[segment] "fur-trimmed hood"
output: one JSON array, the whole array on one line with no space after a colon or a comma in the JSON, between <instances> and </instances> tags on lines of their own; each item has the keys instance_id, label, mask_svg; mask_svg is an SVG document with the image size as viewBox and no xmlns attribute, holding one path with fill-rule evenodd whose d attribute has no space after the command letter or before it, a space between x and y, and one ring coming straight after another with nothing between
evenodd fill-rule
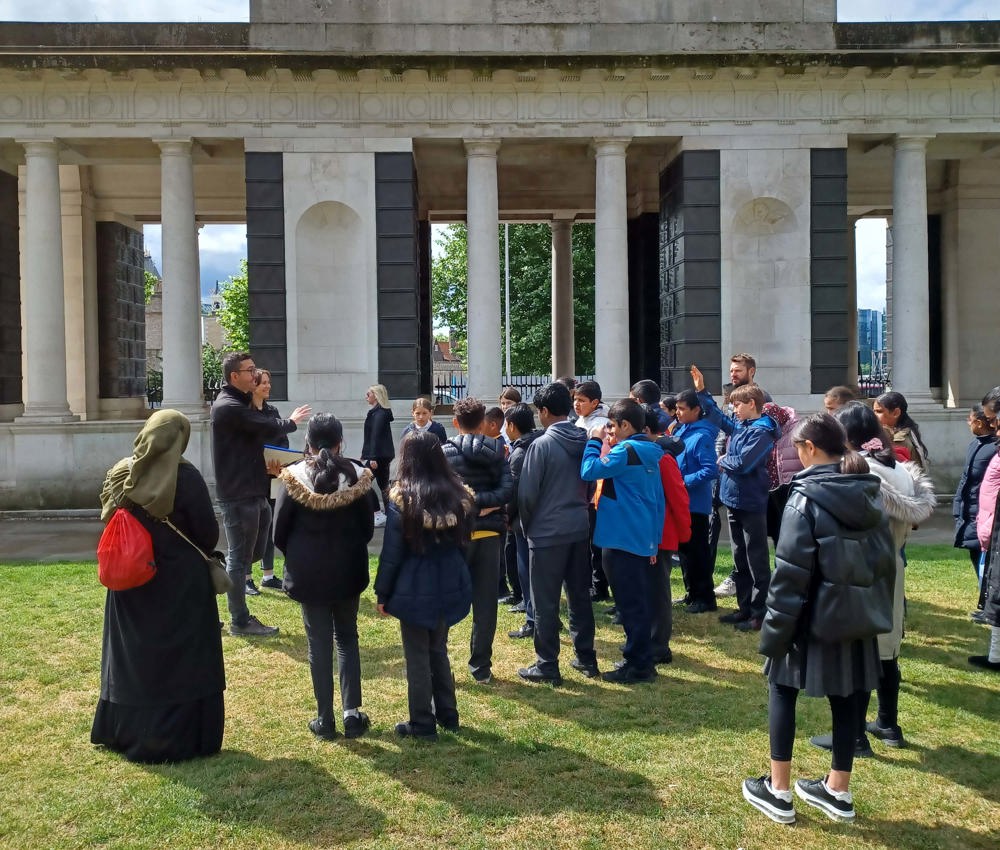
<instances>
[{"instance_id":1,"label":"fur-trimmed hood","mask_svg":"<svg viewBox=\"0 0 1000 850\"><path fill-rule=\"evenodd\" d=\"M929 476L916 462L910 461L896 464L893 469L868 457L870 471L881 479L881 494L884 510L891 520L906 524L907 527L924 522L932 515L937 501L933 485Z\"/></svg>"},{"instance_id":2,"label":"fur-trimmed hood","mask_svg":"<svg viewBox=\"0 0 1000 850\"><path fill-rule=\"evenodd\" d=\"M452 513L434 515L425 510L423 516L423 528L428 531L441 531L458 526L463 519ZM397 481L391 488L389 492L389 499L402 514L403 502L402 492ZM464 503L468 514L473 515L475 510L475 493L467 486L463 485L468 497Z\"/></svg>"},{"instance_id":3,"label":"fur-trimmed hood","mask_svg":"<svg viewBox=\"0 0 1000 850\"><path fill-rule=\"evenodd\" d=\"M332 511L349 505L368 494L372 486L373 476L371 471L351 461L357 474L357 483L349 484L345 476L341 475L338 490L331 493L321 494L314 491L308 472L308 465L306 461L301 461L282 469L279 477L291 499L309 509L319 511Z\"/></svg>"}]
</instances>

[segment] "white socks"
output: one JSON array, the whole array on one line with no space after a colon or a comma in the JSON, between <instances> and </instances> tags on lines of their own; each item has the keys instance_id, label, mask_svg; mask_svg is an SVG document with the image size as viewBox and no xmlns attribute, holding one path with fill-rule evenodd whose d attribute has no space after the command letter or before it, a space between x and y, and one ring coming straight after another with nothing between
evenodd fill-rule
<instances>
[{"instance_id":1,"label":"white socks","mask_svg":"<svg viewBox=\"0 0 1000 850\"><path fill-rule=\"evenodd\" d=\"M765 786L768 791L778 799L789 803L792 799L792 793L790 789L782 790L777 790L772 787L770 778L765 778Z\"/></svg>"},{"instance_id":2,"label":"white socks","mask_svg":"<svg viewBox=\"0 0 1000 850\"><path fill-rule=\"evenodd\" d=\"M836 791L828 786L826 779L823 779L823 787L831 796L840 801L848 803L852 803L852 793L849 791Z\"/></svg>"},{"instance_id":3,"label":"white socks","mask_svg":"<svg viewBox=\"0 0 1000 850\"><path fill-rule=\"evenodd\" d=\"M343 710L343 717L345 720L349 717L359 717L359 710L358 708Z\"/></svg>"},{"instance_id":4,"label":"white socks","mask_svg":"<svg viewBox=\"0 0 1000 850\"><path fill-rule=\"evenodd\" d=\"M991 635L990 646L988 654L988 661L992 663L1000 663L1000 626L995 626L991 628Z\"/></svg>"}]
</instances>

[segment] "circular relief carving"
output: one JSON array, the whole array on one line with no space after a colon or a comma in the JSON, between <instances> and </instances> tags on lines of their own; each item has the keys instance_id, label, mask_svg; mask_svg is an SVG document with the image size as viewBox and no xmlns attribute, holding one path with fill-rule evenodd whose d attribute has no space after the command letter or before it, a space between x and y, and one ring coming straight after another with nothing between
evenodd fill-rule
<instances>
[{"instance_id":1,"label":"circular relief carving","mask_svg":"<svg viewBox=\"0 0 1000 850\"><path fill-rule=\"evenodd\" d=\"M194 117L200 116L204 109L204 102L201 96L190 95L181 99L181 111L185 116Z\"/></svg>"},{"instance_id":2,"label":"circular relief carving","mask_svg":"<svg viewBox=\"0 0 1000 850\"><path fill-rule=\"evenodd\" d=\"M889 94L885 98L883 108L886 113L892 115L901 115L906 111L907 105L907 98L905 94Z\"/></svg>"},{"instance_id":3,"label":"circular relief carving","mask_svg":"<svg viewBox=\"0 0 1000 850\"><path fill-rule=\"evenodd\" d=\"M690 101L688 97L680 95L673 95L667 101L667 109L672 115L679 116L686 114L690 108Z\"/></svg>"},{"instance_id":4,"label":"circular relief carving","mask_svg":"<svg viewBox=\"0 0 1000 850\"><path fill-rule=\"evenodd\" d=\"M737 212L734 218L734 232L743 235L758 237L791 232L795 226L794 213L786 203L774 197L758 197L743 205Z\"/></svg>"},{"instance_id":5,"label":"circular relief carving","mask_svg":"<svg viewBox=\"0 0 1000 850\"><path fill-rule=\"evenodd\" d=\"M23 104L20 98L13 96L9 96L0 100L0 111L4 115L10 117L18 115L23 110Z\"/></svg>"},{"instance_id":6,"label":"circular relief carving","mask_svg":"<svg viewBox=\"0 0 1000 850\"><path fill-rule=\"evenodd\" d=\"M819 110L820 102L818 95L811 93L800 95L797 106L799 114L808 115L816 114Z\"/></svg>"},{"instance_id":7,"label":"circular relief carving","mask_svg":"<svg viewBox=\"0 0 1000 850\"><path fill-rule=\"evenodd\" d=\"M340 112L340 101L336 96L330 95L324 95L319 98L317 104L318 111L323 117L330 118L334 117Z\"/></svg>"},{"instance_id":8,"label":"circular relief carving","mask_svg":"<svg viewBox=\"0 0 1000 850\"><path fill-rule=\"evenodd\" d=\"M755 111L760 114L773 114L776 109L777 103L776 95L769 93L761 94L754 98L753 105Z\"/></svg>"},{"instance_id":9,"label":"circular relief carving","mask_svg":"<svg viewBox=\"0 0 1000 850\"><path fill-rule=\"evenodd\" d=\"M426 98L415 96L411 96L407 102L407 112L411 117L416 118L422 117L426 115L428 110L428 104Z\"/></svg>"},{"instance_id":10,"label":"circular relief carving","mask_svg":"<svg viewBox=\"0 0 1000 850\"><path fill-rule=\"evenodd\" d=\"M286 96L280 96L275 98L272 104L272 114L282 117L287 117L291 116L295 108L295 102L292 97Z\"/></svg>"},{"instance_id":11,"label":"circular relief carving","mask_svg":"<svg viewBox=\"0 0 1000 850\"><path fill-rule=\"evenodd\" d=\"M863 109L864 101L862 96L858 94L850 94L843 96L840 102L841 109L844 113L853 114L859 114Z\"/></svg>"},{"instance_id":12,"label":"circular relief carving","mask_svg":"<svg viewBox=\"0 0 1000 850\"><path fill-rule=\"evenodd\" d=\"M106 95L96 95L91 98L90 103L90 112L92 117L100 118L109 116L114 111L114 102L112 98Z\"/></svg>"},{"instance_id":13,"label":"circular relief carving","mask_svg":"<svg viewBox=\"0 0 1000 850\"><path fill-rule=\"evenodd\" d=\"M515 109L515 101L512 96L502 95L495 98L494 103L494 116L504 118L513 116Z\"/></svg>"},{"instance_id":14,"label":"circular relief carving","mask_svg":"<svg viewBox=\"0 0 1000 850\"><path fill-rule=\"evenodd\" d=\"M249 103L246 97L236 96L229 99L228 104L228 110L231 115L236 116L242 116L246 114L249 108Z\"/></svg>"},{"instance_id":15,"label":"circular relief carving","mask_svg":"<svg viewBox=\"0 0 1000 850\"><path fill-rule=\"evenodd\" d=\"M626 98L624 105L624 111L627 116L632 117L640 117L645 111L645 98L639 95L633 94Z\"/></svg>"},{"instance_id":16,"label":"circular relief carving","mask_svg":"<svg viewBox=\"0 0 1000 850\"><path fill-rule=\"evenodd\" d=\"M61 96L55 96L50 98L46 102L46 112L52 116L61 116L66 114L69 105L67 99Z\"/></svg>"},{"instance_id":17,"label":"circular relief carving","mask_svg":"<svg viewBox=\"0 0 1000 850\"><path fill-rule=\"evenodd\" d=\"M547 117L555 115L559 107L559 96L551 94L544 94L539 97L537 101L537 111L539 115Z\"/></svg>"},{"instance_id":18,"label":"circular relief carving","mask_svg":"<svg viewBox=\"0 0 1000 850\"><path fill-rule=\"evenodd\" d=\"M721 116L730 115L733 111L733 97L728 94L720 94L712 96L711 105L712 110L716 115Z\"/></svg>"},{"instance_id":19,"label":"circular relief carving","mask_svg":"<svg viewBox=\"0 0 1000 850\"><path fill-rule=\"evenodd\" d=\"M943 114L948 112L950 101L949 93L945 92L935 92L928 97L927 104L929 110L934 113Z\"/></svg>"},{"instance_id":20,"label":"circular relief carving","mask_svg":"<svg viewBox=\"0 0 1000 850\"><path fill-rule=\"evenodd\" d=\"M144 96L137 99L135 106L135 111L136 117L143 119L150 118L155 115L158 110L159 104L157 98L150 96ZM190 114L197 114L195 113L187 113Z\"/></svg>"},{"instance_id":21,"label":"circular relief carving","mask_svg":"<svg viewBox=\"0 0 1000 850\"><path fill-rule=\"evenodd\" d=\"M361 112L368 117L376 117L381 116L384 110L384 105L382 99L375 95L369 95L362 98L361 105Z\"/></svg>"},{"instance_id":22,"label":"circular relief carving","mask_svg":"<svg viewBox=\"0 0 1000 850\"><path fill-rule=\"evenodd\" d=\"M582 98L580 105L581 114L587 117L594 117L600 114L603 105L603 101L601 97L594 95L590 95Z\"/></svg>"},{"instance_id":23,"label":"circular relief carving","mask_svg":"<svg viewBox=\"0 0 1000 850\"><path fill-rule=\"evenodd\" d=\"M992 111L993 101L993 93L989 91L980 91L972 94L969 101L972 111L979 113L988 113Z\"/></svg>"},{"instance_id":24,"label":"circular relief carving","mask_svg":"<svg viewBox=\"0 0 1000 850\"><path fill-rule=\"evenodd\" d=\"M463 118L469 115L472 110L472 101L468 96L462 95L451 97L449 106L452 116L459 118Z\"/></svg>"}]
</instances>

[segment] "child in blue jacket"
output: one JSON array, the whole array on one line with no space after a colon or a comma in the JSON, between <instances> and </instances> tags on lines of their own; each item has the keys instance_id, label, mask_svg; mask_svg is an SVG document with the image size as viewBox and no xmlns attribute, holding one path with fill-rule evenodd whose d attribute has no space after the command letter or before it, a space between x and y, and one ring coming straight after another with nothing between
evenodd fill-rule
<instances>
[{"instance_id":1,"label":"child in blue jacket","mask_svg":"<svg viewBox=\"0 0 1000 850\"><path fill-rule=\"evenodd\" d=\"M726 453L717 461L720 472L720 501L727 507L735 569L737 611L720 617L720 622L733 624L739 631L759 631L764 617L771 572L767 530L767 509L770 486L767 459L782 431L772 418L762 413L764 393L756 384L735 387L730 396L736 418L725 416L705 389L703 374L692 364L691 373L698 399L707 419L729 436Z\"/></svg>"},{"instance_id":2,"label":"child in blue jacket","mask_svg":"<svg viewBox=\"0 0 1000 850\"><path fill-rule=\"evenodd\" d=\"M624 661L602 676L606 681L627 683L651 681L656 675L651 649L651 614L649 608L649 579L663 529L665 505L659 465L663 450L643 433L646 418L643 408L633 400L620 400L610 408L608 425L595 427L590 433L581 464L581 477L586 481L601 481L593 543L604 550L604 565L625 631ZM601 457L602 442L606 435L611 446L607 455Z\"/></svg>"}]
</instances>

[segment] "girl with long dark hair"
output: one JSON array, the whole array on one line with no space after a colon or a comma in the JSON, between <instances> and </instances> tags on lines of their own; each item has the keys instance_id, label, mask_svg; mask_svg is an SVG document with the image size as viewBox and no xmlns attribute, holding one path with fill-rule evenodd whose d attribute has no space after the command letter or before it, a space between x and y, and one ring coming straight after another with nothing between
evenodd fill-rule
<instances>
[{"instance_id":1,"label":"girl with long dark hair","mask_svg":"<svg viewBox=\"0 0 1000 850\"><path fill-rule=\"evenodd\" d=\"M438 724L450 732L458 729L459 717L447 647L448 629L469 615L472 598L471 577L462 552L469 539L475 499L452 470L435 435L419 431L408 436L401 445L397 480L390 491L384 541L374 588L379 613L399 618L407 680L409 720L396 724L395 731L399 736L436 740Z\"/></svg>"},{"instance_id":2,"label":"girl with long dark hair","mask_svg":"<svg viewBox=\"0 0 1000 850\"><path fill-rule=\"evenodd\" d=\"M919 427L908 413L908 404L906 399L900 392L890 391L882 394L877 398L873 406L873 411L881 424L892 438L892 447L901 461L914 461L922 470L927 468L929 456L927 449L922 439Z\"/></svg>"},{"instance_id":3,"label":"girl with long dark hair","mask_svg":"<svg viewBox=\"0 0 1000 850\"><path fill-rule=\"evenodd\" d=\"M309 722L309 728L317 737L332 739L337 735L333 709L333 648L336 644L345 737L354 738L363 734L371 726L368 716L362 711L361 672L357 625L360 595L369 582L367 545L374 533L374 520L369 501L373 473L341 455L344 431L339 420L329 412L314 415L308 425L305 460L282 469L280 477L285 487L276 500L274 543L285 555L284 588L288 596L300 603L308 645L308 656L318 716Z\"/></svg>"},{"instance_id":4,"label":"girl with long dark hair","mask_svg":"<svg viewBox=\"0 0 1000 850\"><path fill-rule=\"evenodd\" d=\"M868 464L847 446L844 429L827 413L808 416L795 427L792 437L804 469L792 478L775 553L775 568L770 584L759 649L768 659L764 669L769 681L770 775L743 781L743 798L777 823L794 823L790 772L795 729L795 706L799 691L829 699L833 723L832 766L826 778L796 781L795 794L837 822L855 819L850 783L857 733L858 705L879 682L880 668L876 635L892 627L891 605L895 560L892 538L880 506L878 479L867 473Z\"/></svg>"}]
</instances>

